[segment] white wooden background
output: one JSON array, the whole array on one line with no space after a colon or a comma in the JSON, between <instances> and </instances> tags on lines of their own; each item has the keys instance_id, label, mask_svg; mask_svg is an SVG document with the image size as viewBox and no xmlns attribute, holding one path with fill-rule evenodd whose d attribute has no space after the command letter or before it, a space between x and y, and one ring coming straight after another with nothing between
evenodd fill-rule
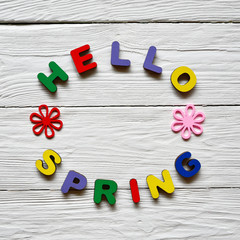
<instances>
[{"instance_id":1,"label":"white wooden background","mask_svg":"<svg viewBox=\"0 0 240 240\"><path fill-rule=\"evenodd\" d=\"M0 239L183 239L239 239L240 229L240 152L239 147L240 125L240 4L239 0L177 1L164 0L142 1L54 0L48 1L0 0L0 156ZM188 103L197 104L197 109L205 112L204 133L199 137L193 136L187 143L171 131L172 111L176 106L183 106ZM60 107L64 128L50 141L43 135L37 137L33 134L29 116L42 103ZM170 83L170 75L175 68L184 65L191 67L197 76L198 82L194 90L185 96L179 95ZM97 70L82 77L76 72L69 51L86 43L90 44L94 59L98 64ZM162 169L169 169L176 189L172 196L161 193L158 202L152 199L146 183L146 175L153 174L160 177ZM57 94L52 95L40 84L36 77L39 72L50 73L48 63L54 60L70 75L67 83L58 85ZM117 200L115 207L111 207L104 201L99 207L93 203L94 182L97 178L112 179L118 183ZM184 151L188 151L203 164L199 174L191 181L186 181L179 176L174 167L175 158ZM44 178L35 167L35 161L42 157L42 153L49 148L59 152L63 161L52 178ZM85 175L88 180L87 190L63 196L60 189L69 170L75 170ZM121 43L121 57L130 59L132 64L129 70L121 72L115 70L110 64L111 43L116 40ZM148 49L152 44L158 49L155 63L164 69L160 77L147 73L142 66ZM141 202L137 206L132 203L128 180L133 177L137 178L140 186Z\"/></svg>"}]
</instances>

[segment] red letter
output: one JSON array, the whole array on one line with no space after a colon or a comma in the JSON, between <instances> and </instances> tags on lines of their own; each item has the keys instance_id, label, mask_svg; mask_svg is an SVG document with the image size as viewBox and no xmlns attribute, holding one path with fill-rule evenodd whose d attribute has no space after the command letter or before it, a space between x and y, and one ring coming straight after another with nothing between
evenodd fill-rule
<instances>
[{"instance_id":1,"label":"red letter","mask_svg":"<svg viewBox=\"0 0 240 240\"><path fill-rule=\"evenodd\" d=\"M130 181L130 185L132 196L133 201L134 203L138 203L140 201L140 197L139 192L137 181L136 179L131 179Z\"/></svg>"},{"instance_id":2,"label":"red letter","mask_svg":"<svg viewBox=\"0 0 240 240\"><path fill-rule=\"evenodd\" d=\"M78 73L82 73L91 69L97 67L97 63L95 62L89 63L91 64L84 65L83 63L88 60L92 59L92 54L87 54L83 56L80 56L80 52L81 53L90 49L90 47L88 44L73 50L70 53L71 55L75 65L78 72Z\"/></svg>"}]
</instances>

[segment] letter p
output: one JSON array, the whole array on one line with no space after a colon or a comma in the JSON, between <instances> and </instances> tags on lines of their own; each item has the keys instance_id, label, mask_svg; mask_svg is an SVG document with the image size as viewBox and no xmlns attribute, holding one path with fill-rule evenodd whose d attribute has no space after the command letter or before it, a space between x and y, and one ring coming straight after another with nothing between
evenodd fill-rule
<instances>
[{"instance_id":1,"label":"letter p","mask_svg":"<svg viewBox=\"0 0 240 240\"><path fill-rule=\"evenodd\" d=\"M84 176L74 171L69 171L69 172L61 188L62 193L68 193L68 192L70 189L71 188L79 190L81 190L85 188L87 184L87 178Z\"/></svg>"}]
</instances>

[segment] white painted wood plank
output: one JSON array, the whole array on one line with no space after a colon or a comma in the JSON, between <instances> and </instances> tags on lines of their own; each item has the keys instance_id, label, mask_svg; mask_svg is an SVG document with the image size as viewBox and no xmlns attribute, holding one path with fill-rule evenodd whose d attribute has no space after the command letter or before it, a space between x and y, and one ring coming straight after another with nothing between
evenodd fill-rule
<instances>
[{"instance_id":1,"label":"white painted wood plank","mask_svg":"<svg viewBox=\"0 0 240 240\"><path fill-rule=\"evenodd\" d=\"M176 134L171 131L170 126L173 120L172 113L174 107L117 108L61 108L61 118L64 124L63 130L59 131L53 139L49 140L43 135L37 137L32 132L32 123L28 120L31 113L37 111L37 108L12 108L0 109L0 163L1 169L0 190L49 189L60 189L69 170L74 170L86 176L88 180L88 188L92 189L97 178L114 179L122 189L129 188L129 180L134 177L138 179L140 188L147 188L146 178L150 173L160 177L162 170L168 169L172 176L175 187L180 188L236 187L240 187L240 164L239 157L240 153L239 144L240 133L239 126L240 122L239 107L197 107L198 111L203 110L207 116L204 125L204 133L199 137L194 136L187 142L181 139L180 134ZM179 176L175 169L174 164L176 157L184 151L190 151L193 157L201 162L202 168L197 176L191 181L186 181ZM40 158L46 149L52 149L59 153L62 158L62 163L52 178L47 178L38 172L35 166L35 161Z\"/></svg>"},{"instance_id":2,"label":"white painted wood plank","mask_svg":"<svg viewBox=\"0 0 240 240\"><path fill-rule=\"evenodd\" d=\"M240 88L239 74L240 64L239 44L240 40L240 29L238 25L230 24L134 24L87 25L63 25L0 26L0 68L1 73L0 88L0 106L37 106L44 102L51 105L78 106L135 105L165 105L186 104L190 102L197 104L240 104L239 92ZM81 76L77 73L69 52L73 49L87 43L90 44L94 58L98 65L97 71ZM184 96L179 94L172 86L170 82L170 75L175 68L185 65L189 67L196 73L198 82L194 90ZM59 85L57 94L50 94L36 77L39 72L51 74L47 64L51 61L56 61L69 75L68 83ZM129 70L124 72L119 72L110 65L111 42L118 40L121 44L121 57L130 59L132 64ZM158 48L157 57L155 63L163 68L163 72L160 77L149 74L142 67L148 49L152 44Z\"/></svg>"},{"instance_id":3,"label":"white painted wood plank","mask_svg":"<svg viewBox=\"0 0 240 240\"><path fill-rule=\"evenodd\" d=\"M66 1L62 0L53 0L49 1L39 0L32 1L20 0L13 0L9 1L0 1L0 21L3 22L93 22L112 22L117 21L121 22L138 21L142 22L161 21L165 22L174 21L228 21L240 21L240 5L238 0L221 1L219 0L197 1L193 0L184 1L178 0L174 1L166 0L153 0L149 1L143 0L136 0L130 1L122 0L116 1L106 0L102 1L92 0L86 1L80 0L70 0Z\"/></svg>"},{"instance_id":4,"label":"white painted wood plank","mask_svg":"<svg viewBox=\"0 0 240 240\"><path fill-rule=\"evenodd\" d=\"M84 190L80 193L74 193L64 197L60 191L34 191L12 192L1 192L0 197L0 239L76 239L182 239L238 239L240 232L240 210L239 206L240 194L240 189L234 189L178 190L170 197L162 193L158 201L154 201L151 197L147 189L141 191L141 201L138 206L134 206L131 199L130 191L124 190L118 190L116 196L117 200L115 207L111 208L105 201L98 207L93 201L93 191L88 191Z\"/></svg>"}]
</instances>

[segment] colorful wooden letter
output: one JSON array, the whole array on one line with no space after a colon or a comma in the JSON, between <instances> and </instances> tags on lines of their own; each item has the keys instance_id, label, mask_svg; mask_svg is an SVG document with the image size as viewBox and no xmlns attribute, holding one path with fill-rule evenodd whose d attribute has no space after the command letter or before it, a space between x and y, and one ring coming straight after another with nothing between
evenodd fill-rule
<instances>
[{"instance_id":1,"label":"colorful wooden letter","mask_svg":"<svg viewBox=\"0 0 240 240\"><path fill-rule=\"evenodd\" d=\"M85 64L83 63L93 58L92 54L87 54L83 56L80 56L81 53L86 51L90 49L90 46L87 44L71 51L70 53L74 62L75 65L78 72L78 73L82 73L89 70L97 67L97 63L95 62L93 62L89 64Z\"/></svg>"},{"instance_id":2,"label":"colorful wooden letter","mask_svg":"<svg viewBox=\"0 0 240 240\"><path fill-rule=\"evenodd\" d=\"M196 76L193 71L189 68L185 66L181 66L173 71L171 77L171 81L173 85L178 91L183 92L187 92L191 90L195 86L197 81ZM190 79L189 80L186 84L183 85L179 84L178 80L181 75L185 73L188 74Z\"/></svg>"},{"instance_id":3,"label":"colorful wooden letter","mask_svg":"<svg viewBox=\"0 0 240 240\"><path fill-rule=\"evenodd\" d=\"M164 182L163 182L153 175L149 175L147 178L147 183L150 191L153 198L156 199L159 197L158 187L165 191L165 192L169 193L169 194L174 192L175 189L169 172L168 170L163 170L162 173L162 177L163 175Z\"/></svg>"},{"instance_id":4,"label":"colorful wooden letter","mask_svg":"<svg viewBox=\"0 0 240 240\"><path fill-rule=\"evenodd\" d=\"M87 178L79 173L71 170L68 174L61 188L62 193L68 193L68 192L70 189L71 188L78 190L81 190L85 188L87 184Z\"/></svg>"},{"instance_id":5,"label":"colorful wooden letter","mask_svg":"<svg viewBox=\"0 0 240 240\"><path fill-rule=\"evenodd\" d=\"M37 168L42 174L47 175L51 175L55 173L56 169L55 163L58 164L62 163L61 162L61 158L55 151L51 150L46 150L43 154L43 158L48 167L47 169L43 168L43 161L41 160L37 160L35 164Z\"/></svg>"},{"instance_id":6,"label":"colorful wooden letter","mask_svg":"<svg viewBox=\"0 0 240 240\"><path fill-rule=\"evenodd\" d=\"M153 61L156 53L156 48L155 46L151 46L149 49L146 57L145 60L143 67L148 70L152 71L159 74L162 72L162 68L155 65L153 65Z\"/></svg>"},{"instance_id":7,"label":"colorful wooden letter","mask_svg":"<svg viewBox=\"0 0 240 240\"><path fill-rule=\"evenodd\" d=\"M39 73L37 76L40 82L51 92L55 92L57 91L57 87L56 86L53 82L56 78L60 78L63 82L64 81L68 80L68 75L53 61L49 63L49 67L52 71L52 74L48 77L43 73Z\"/></svg>"},{"instance_id":8,"label":"colorful wooden letter","mask_svg":"<svg viewBox=\"0 0 240 240\"><path fill-rule=\"evenodd\" d=\"M94 198L94 202L98 204L102 201L102 196L104 195L109 203L111 205L115 204L116 200L114 195L113 195L117 190L117 184L116 182L111 180L107 180L97 179L95 182Z\"/></svg>"},{"instance_id":9,"label":"colorful wooden letter","mask_svg":"<svg viewBox=\"0 0 240 240\"><path fill-rule=\"evenodd\" d=\"M175 162L175 167L178 173L182 176L186 178L189 178L197 174L201 167L201 165L199 161L195 159L191 159L190 161L191 153L189 152L185 152L178 156ZM188 171L183 167L183 162L185 159L189 159L187 163L186 164L191 167L192 167L192 170Z\"/></svg>"},{"instance_id":10,"label":"colorful wooden letter","mask_svg":"<svg viewBox=\"0 0 240 240\"><path fill-rule=\"evenodd\" d=\"M115 41L112 44L111 59L111 64L114 66L130 66L130 61L125 59L119 59L119 52L120 46L119 42Z\"/></svg>"},{"instance_id":11,"label":"colorful wooden letter","mask_svg":"<svg viewBox=\"0 0 240 240\"><path fill-rule=\"evenodd\" d=\"M140 198L138 184L136 179L131 179L130 181L130 185L132 197L133 202L136 203L140 202Z\"/></svg>"}]
</instances>

